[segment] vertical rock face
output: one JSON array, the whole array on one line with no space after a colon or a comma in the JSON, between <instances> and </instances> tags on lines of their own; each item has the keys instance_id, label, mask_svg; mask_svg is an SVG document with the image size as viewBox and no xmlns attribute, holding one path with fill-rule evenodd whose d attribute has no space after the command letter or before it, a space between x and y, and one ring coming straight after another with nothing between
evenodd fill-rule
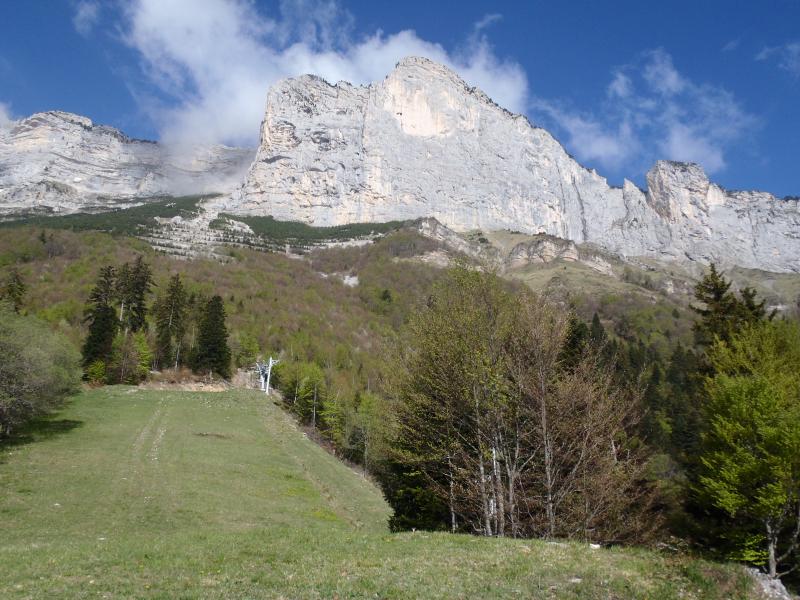
<instances>
[{"instance_id":1,"label":"vertical rock face","mask_svg":"<svg viewBox=\"0 0 800 600\"><path fill-rule=\"evenodd\" d=\"M252 157L252 151L221 146L194 148L186 152L168 148L153 142L131 139L112 127L94 125L87 117L55 111L36 114L19 122L11 130L0 131L0 212L45 211L71 211L89 208L102 208L120 199L133 199L166 194L199 193L205 191L227 191L238 185Z\"/></svg>"},{"instance_id":2,"label":"vertical rock face","mask_svg":"<svg viewBox=\"0 0 800 600\"><path fill-rule=\"evenodd\" d=\"M304 76L279 82L269 91L259 150L242 187L232 194L228 211L303 221L316 225L433 217L455 230L506 229L548 234L580 243L592 243L622 255L717 262L776 271L800 271L800 214L797 200L782 200L761 192L728 192L711 183L698 165L659 161L647 175L647 193L626 180L622 188L612 188L602 176L579 165L546 130L532 126L525 117L505 111L444 66L414 56L401 61L385 80L362 88L342 82L332 86L318 77Z\"/></svg>"}]
</instances>

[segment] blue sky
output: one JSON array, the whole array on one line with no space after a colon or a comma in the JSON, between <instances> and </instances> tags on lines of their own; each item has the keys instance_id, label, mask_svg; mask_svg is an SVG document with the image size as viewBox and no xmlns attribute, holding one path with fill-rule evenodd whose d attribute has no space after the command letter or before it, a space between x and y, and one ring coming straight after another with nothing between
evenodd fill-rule
<instances>
[{"instance_id":1,"label":"blue sky","mask_svg":"<svg viewBox=\"0 0 800 600\"><path fill-rule=\"evenodd\" d=\"M619 185L625 176L643 186L645 172L657 158L698 161L723 186L733 189L763 189L779 195L800 195L800 0L672 2L590 2L364 1L294 0L250 2L246 0L5 0L0 6L0 123L49 108L76 112L135 136L174 142L218 142L254 146L268 85L284 76L314 71L330 80L347 79L361 84L382 78L402 55L422 54L451 65L471 84L480 86L499 103L549 129L575 157Z\"/></svg>"}]
</instances>

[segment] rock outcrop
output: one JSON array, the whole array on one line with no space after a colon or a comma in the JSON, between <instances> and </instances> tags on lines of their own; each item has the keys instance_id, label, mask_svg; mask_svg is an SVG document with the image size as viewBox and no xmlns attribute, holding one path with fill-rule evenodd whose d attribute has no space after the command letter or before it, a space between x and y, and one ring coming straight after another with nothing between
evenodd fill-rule
<instances>
[{"instance_id":1,"label":"rock outcrop","mask_svg":"<svg viewBox=\"0 0 800 600\"><path fill-rule=\"evenodd\" d=\"M360 88L341 81L335 85L309 75L278 82L269 92L258 152L242 187L234 192L225 210L235 213L261 215L319 225L434 217L455 231L510 229L532 234L546 234L584 244L592 244L622 256L719 263L782 272L800 271L800 213L797 200L781 199L762 192L729 192L710 182L699 165L659 161L647 175L647 192L626 180L621 188L611 187L604 177L578 164L548 132L494 104L482 91L470 87L448 68L420 57L403 59L384 81Z\"/></svg>"},{"instance_id":2,"label":"rock outcrop","mask_svg":"<svg viewBox=\"0 0 800 600\"><path fill-rule=\"evenodd\" d=\"M179 195L195 193L226 192L240 184L254 154L252 150L221 146L195 147L187 150L167 147L157 143L130 138L114 128L94 124L87 117L56 111L36 114L17 123L10 129L0 132L0 213L59 212L111 209L120 201L131 201L159 195Z\"/></svg>"}]
</instances>

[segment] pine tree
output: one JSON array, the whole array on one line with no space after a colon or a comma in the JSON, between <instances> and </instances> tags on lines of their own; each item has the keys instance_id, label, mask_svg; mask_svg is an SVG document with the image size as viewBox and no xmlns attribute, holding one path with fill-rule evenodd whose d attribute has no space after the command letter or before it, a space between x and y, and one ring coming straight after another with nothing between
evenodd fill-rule
<instances>
[{"instance_id":1,"label":"pine tree","mask_svg":"<svg viewBox=\"0 0 800 600\"><path fill-rule=\"evenodd\" d=\"M194 371L200 373L213 372L224 378L230 378L231 353L227 341L228 336L225 321L226 317L222 298L216 294L207 304L201 318L196 349L192 361L192 367Z\"/></svg>"},{"instance_id":2,"label":"pine tree","mask_svg":"<svg viewBox=\"0 0 800 600\"><path fill-rule=\"evenodd\" d=\"M723 340L728 339L730 331L728 320L737 312L738 304L734 294L730 292L731 282L725 279L724 275L717 270L716 265L712 263L709 271L695 287L695 298L705 304L705 308L692 305L691 309L700 316L700 320L694 324L696 343L705 346L713 343L715 336Z\"/></svg>"},{"instance_id":3,"label":"pine tree","mask_svg":"<svg viewBox=\"0 0 800 600\"><path fill-rule=\"evenodd\" d=\"M116 289L116 296L120 303L120 321L125 331L137 332L145 326L147 313L146 297L153 285L152 272L149 265L144 261L142 255L138 255L133 265L123 264L118 273Z\"/></svg>"},{"instance_id":4,"label":"pine tree","mask_svg":"<svg viewBox=\"0 0 800 600\"><path fill-rule=\"evenodd\" d=\"M572 313L569 318L568 326L564 344L560 359L564 368L569 369L577 365L585 353L589 342L591 338L591 333L589 328L583 321Z\"/></svg>"},{"instance_id":5,"label":"pine tree","mask_svg":"<svg viewBox=\"0 0 800 600\"><path fill-rule=\"evenodd\" d=\"M153 308L156 321L156 330L157 364L159 368L165 368L173 365L178 368L185 329L187 299L185 290L178 274L175 274L171 279L166 291L163 296L159 296Z\"/></svg>"},{"instance_id":6,"label":"pine tree","mask_svg":"<svg viewBox=\"0 0 800 600\"><path fill-rule=\"evenodd\" d=\"M745 287L740 292L741 300L739 304L740 312L740 322L748 324L752 324L765 319L767 316L765 305L765 300L757 301L757 293L755 289L751 287ZM775 315L775 310L767 317L771 320Z\"/></svg>"},{"instance_id":7,"label":"pine tree","mask_svg":"<svg viewBox=\"0 0 800 600\"><path fill-rule=\"evenodd\" d=\"M606 340L606 333L597 312L595 312L592 319L589 335L592 344L596 347L600 347Z\"/></svg>"},{"instance_id":8,"label":"pine tree","mask_svg":"<svg viewBox=\"0 0 800 600\"><path fill-rule=\"evenodd\" d=\"M113 266L106 266L101 269L97 282L90 295L89 302L85 315L85 320L90 328L82 350L84 369L88 370L95 362L107 363L111 356L112 348L118 325L113 303L115 292L115 272Z\"/></svg>"},{"instance_id":9,"label":"pine tree","mask_svg":"<svg viewBox=\"0 0 800 600\"><path fill-rule=\"evenodd\" d=\"M26 286L19 271L16 267L12 267L4 284L0 298L8 299L15 313L19 313L22 306L26 290Z\"/></svg>"},{"instance_id":10,"label":"pine tree","mask_svg":"<svg viewBox=\"0 0 800 600\"><path fill-rule=\"evenodd\" d=\"M115 289L115 298L119 303L119 321L122 326L126 328L125 324L126 312L130 305L132 293L131 288L131 277L130 266L126 261L119 269L116 274Z\"/></svg>"},{"instance_id":11,"label":"pine tree","mask_svg":"<svg viewBox=\"0 0 800 600\"><path fill-rule=\"evenodd\" d=\"M153 285L152 272L149 265L145 263L141 255L138 255L131 270L130 285L130 298L129 325L132 332L136 332L143 328L146 322L147 308L146 297Z\"/></svg>"},{"instance_id":12,"label":"pine tree","mask_svg":"<svg viewBox=\"0 0 800 600\"><path fill-rule=\"evenodd\" d=\"M731 284L712 262L709 271L695 287L695 298L705 305L701 307L691 306L692 310L701 317L694 325L695 338L697 345L707 347L714 343L717 338L725 342L730 340L732 335L739 331L745 326L772 319L775 315L774 310L768 317L766 313L765 301L758 301L756 291L750 287L743 288L740 292L740 299L730 290Z\"/></svg>"},{"instance_id":13,"label":"pine tree","mask_svg":"<svg viewBox=\"0 0 800 600\"><path fill-rule=\"evenodd\" d=\"M695 339L697 344L701 346L710 346L716 338L726 341L730 339L733 321L737 319L740 309L738 300L730 290L731 284L717 269L713 262L709 271L695 287L695 296L697 300L703 303L704 307L691 306L692 310L701 317L694 325Z\"/></svg>"}]
</instances>

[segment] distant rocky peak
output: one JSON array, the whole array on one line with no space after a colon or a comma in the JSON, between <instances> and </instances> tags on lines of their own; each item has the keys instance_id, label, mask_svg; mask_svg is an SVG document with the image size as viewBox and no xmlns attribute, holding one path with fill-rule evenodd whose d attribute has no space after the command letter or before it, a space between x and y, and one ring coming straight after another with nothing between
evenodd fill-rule
<instances>
[{"instance_id":1,"label":"distant rocky peak","mask_svg":"<svg viewBox=\"0 0 800 600\"><path fill-rule=\"evenodd\" d=\"M667 219L673 220L679 217L692 207L702 210L708 210L708 196L711 185L706 173L700 165L694 163L660 160L650 169L646 176L648 188L648 199L658 214Z\"/></svg>"},{"instance_id":2,"label":"distant rocky peak","mask_svg":"<svg viewBox=\"0 0 800 600\"><path fill-rule=\"evenodd\" d=\"M496 105L481 91L468 85L452 69L425 58L409 57L400 61L384 79L368 86L354 86L342 81L333 86L320 78L305 76L279 82L269 92L259 150L242 187L228 201L228 212L258 215L322 225L432 217L456 231L507 229L532 234L546 234L582 244L589 243L623 256L720 263L779 271L800 271L797 203L778 202L768 193L728 192L710 182L700 165L659 160L647 175L647 192L626 180L621 188L610 187L605 178L579 164L548 132Z\"/></svg>"}]
</instances>

